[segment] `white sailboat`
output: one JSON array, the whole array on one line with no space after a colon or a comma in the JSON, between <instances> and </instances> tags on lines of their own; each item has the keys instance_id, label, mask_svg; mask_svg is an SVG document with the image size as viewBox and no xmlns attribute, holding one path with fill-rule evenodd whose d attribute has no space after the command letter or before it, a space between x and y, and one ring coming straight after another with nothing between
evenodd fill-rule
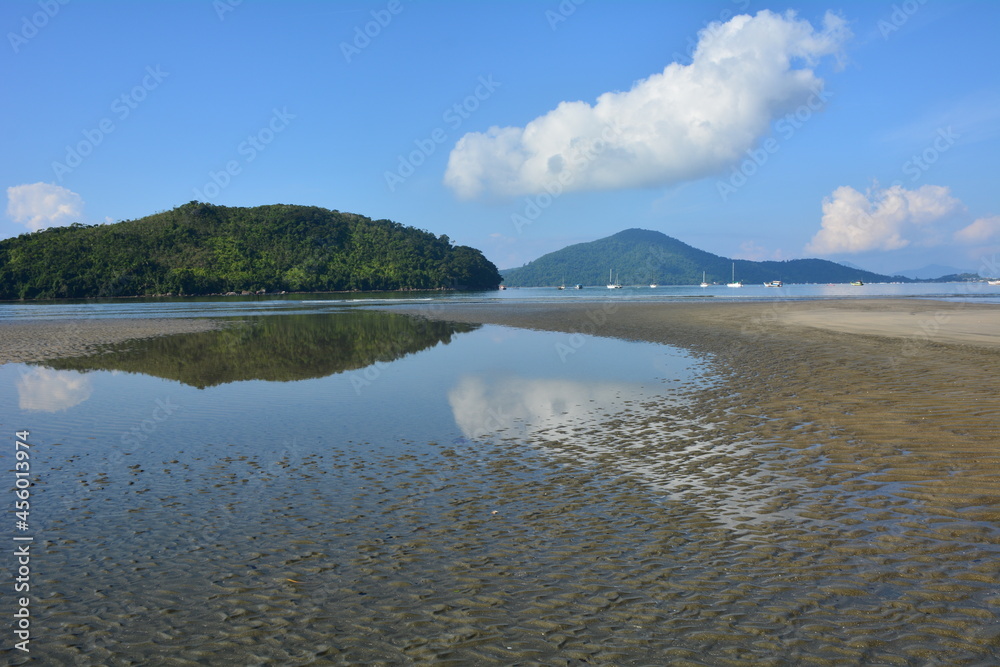
<instances>
[{"instance_id":1,"label":"white sailboat","mask_svg":"<svg viewBox=\"0 0 1000 667\"><path fill-rule=\"evenodd\" d=\"M706 274L704 270L703 273L703 279L700 285L702 287L708 287L709 283L706 282Z\"/></svg>"},{"instance_id":2,"label":"white sailboat","mask_svg":"<svg viewBox=\"0 0 1000 667\"><path fill-rule=\"evenodd\" d=\"M728 287L742 287L743 285L742 281L736 281L735 276L735 263L733 263L732 274L732 282L727 284Z\"/></svg>"},{"instance_id":3,"label":"white sailboat","mask_svg":"<svg viewBox=\"0 0 1000 667\"><path fill-rule=\"evenodd\" d=\"M622 287L620 283L616 280L612 283L612 272L613 271L609 270L609 282L607 285L607 289L621 289Z\"/></svg>"}]
</instances>

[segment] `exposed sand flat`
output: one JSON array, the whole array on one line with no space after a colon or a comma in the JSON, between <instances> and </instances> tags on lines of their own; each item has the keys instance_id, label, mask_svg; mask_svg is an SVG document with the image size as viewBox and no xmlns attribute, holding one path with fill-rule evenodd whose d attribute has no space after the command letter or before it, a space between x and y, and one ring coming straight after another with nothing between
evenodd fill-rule
<instances>
[{"instance_id":1,"label":"exposed sand flat","mask_svg":"<svg viewBox=\"0 0 1000 667\"><path fill-rule=\"evenodd\" d=\"M152 319L110 319L40 320L9 322L0 322L0 364L11 363L37 362L52 358L76 356L94 353L100 346L132 340L171 334L200 332L220 328L219 321L207 319L156 318Z\"/></svg>"},{"instance_id":2,"label":"exposed sand flat","mask_svg":"<svg viewBox=\"0 0 1000 667\"><path fill-rule=\"evenodd\" d=\"M704 334L711 340L724 329L726 335L792 334L795 327L808 327L845 333L1000 348L1000 305L900 299L782 301L747 303L719 302L676 303L607 302L601 303L568 302L563 304L519 302L484 304L442 303L424 307L400 306L394 309L434 318L570 331L661 342L703 326L713 327ZM659 332L649 328L658 325Z\"/></svg>"},{"instance_id":3,"label":"exposed sand flat","mask_svg":"<svg viewBox=\"0 0 1000 667\"><path fill-rule=\"evenodd\" d=\"M799 303L780 312L779 322L783 325L799 325L855 334L863 334L941 343L967 344L990 347L1000 347L1000 306L973 304L894 300L857 302L844 301Z\"/></svg>"}]
</instances>

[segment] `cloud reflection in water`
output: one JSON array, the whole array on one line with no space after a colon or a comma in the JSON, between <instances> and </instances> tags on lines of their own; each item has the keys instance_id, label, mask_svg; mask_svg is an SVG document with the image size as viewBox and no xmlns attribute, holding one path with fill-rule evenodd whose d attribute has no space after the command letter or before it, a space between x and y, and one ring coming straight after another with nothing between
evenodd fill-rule
<instances>
[{"instance_id":1,"label":"cloud reflection in water","mask_svg":"<svg viewBox=\"0 0 1000 667\"><path fill-rule=\"evenodd\" d=\"M466 437L472 439L495 435L502 431L507 435L531 436L543 431L568 427L590 422L596 417L609 415L629 402L637 400L650 400L654 397L640 386L621 382L583 382L560 379L533 379L509 376L494 380L478 375L465 375L449 392L448 397L456 423Z\"/></svg>"},{"instance_id":2,"label":"cloud reflection in water","mask_svg":"<svg viewBox=\"0 0 1000 667\"><path fill-rule=\"evenodd\" d=\"M92 385L90 379L85 374L74 371L61 371L43 367L36 367L23 374L17 384L20 409L47 412L57 412L69 409L87 400L92 395Z\"/></svg>"}]
</instances>

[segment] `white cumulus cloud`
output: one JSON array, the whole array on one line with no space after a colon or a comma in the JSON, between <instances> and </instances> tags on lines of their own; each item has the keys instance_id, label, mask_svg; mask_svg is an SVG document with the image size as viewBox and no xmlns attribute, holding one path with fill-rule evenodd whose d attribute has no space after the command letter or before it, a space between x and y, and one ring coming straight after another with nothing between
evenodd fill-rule
<instances>
[{"instance_id":1,"label":"white cumulus cloud","mask_svg":"<svg viewBox=\"0 0 1000 667\"><path fill-rule=\"evenodd\" d=\"M914 190L908 190L897 184L888 188L874 188L863 194L849 186L838 187L822 204L823 214L821 228L806 247L807 252L816 254L857 253L873 250L897 250L909 245L916 239L926 242L935 238L934 224L945 219L964 208L960 201L951 196L949 187L926 185Z\"/></svg>"},{"instance_id":2,"label":"white cumulus cloud","mask_svg":"<svg viewBox=\"0 0 1000 667\"><path fill-rule=\"evenodd\" d=\"M605 190L668 184L701 178L720 171L756 145L775 119L816 97L824 82L810 69L821 57L838 53L849 34L844 20L828 12L820 31L790 11L782 15L765 10L753 16L739 15L724 23L713 23L702 30L690 65L675 63L639 82L628 91L603 93L593 106L583 101L561 102L558 107L520 127L493 127L485 132L471 132L460 138L450 155L444 181L460 198L470 199L486 195L509 196L552 190Z\"/></svg>"},{"instance_id":3,"label":"white cumulus cloud","mask_svg":"<svg viewBox=\"0 0 1000 667\"><path fill-rule=\"evenodd\" d=\"M84 204L80 195L58 185L41 182L37 183L7 187L8 200L7 214L14 222L25 225L29 230L34 231L53 226L59 226L78 221L82 217Z\"/></svg>"},{"instance_id":4,"label":"white cumulus cloud","mask_svg":"<svg viewBox=\"0 0 1000 667\"><path fill-rule=\"evenodd\" d=\"M956 240L967 243L978 243L990 241L995 239L1000 241L1000 216L991 216L993 217L981 218L976 220L971 224L955 233Z\"/></svg>"}]
</instances>

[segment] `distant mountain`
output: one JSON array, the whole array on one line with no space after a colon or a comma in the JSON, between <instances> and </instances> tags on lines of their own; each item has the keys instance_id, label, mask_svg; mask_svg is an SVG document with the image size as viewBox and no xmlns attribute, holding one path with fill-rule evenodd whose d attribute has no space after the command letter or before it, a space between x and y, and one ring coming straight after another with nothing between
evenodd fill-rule
<instances>
[{"instance_id":1,"label":"distant mountain","mask_svg":"<svg viewBox=\"0 0 1000 667\"><path fill-rule=\"evenodd\" d=\"M948 276L952 276L965 274L974 272L964 269L942 265L933 264L917 269L901 270L897 272L899 275L918 280L933 280Z\"/></svg>"},{"instance_id":2,"label":"distant mountain","mask_svg":"<svg viewBox=\"0 0 1000 667\"><path fill-rule=\"evenodd\" d=\"M776 280L792 283L844 283L859 280L866 282L908 281L900 276L893 277L850 268L830 261L818 259L802 259L783 261L767 261L733 260L700 250L659 232L639 229L629 229L589 243L575 244L543 256L521 267L501 271L505 285L513 287L545 286L565 284L603 285L607 283L611 270L622 285L655 283L667 285L699 284L704 270L708 282L727 283L731 281L734 262L736 278L748 284Z\"/></svg>"},{"instance_id":3,"label":"distant mountain","mask_svg":"<svg viewBox=\"0 0 1000 667\"><path fill-rule=\"evenodd\" d=\"M166 294L190 295L248 291L341 291L360 290L497 289L501 278L495 266L473 247L451 245L450 239L387 220L373 220L363 216L316 207L285 205L230 207L191 202L177 208L138 219L106 225L73 225L48 229L0 241L0 299L69 298Z\"/></svg>"},{"instance_id":4,"label":"distant mountain","mask_svg":"<svg viewBox=\"0 0 1000 667\"><path fill-rule=\"evenodd\" d=\"M984 278L975 273L964 272L959 274L950 274L931 279L919 281L920 282L943 283L968 282L980 282L984 280Z\"/></svg>"}]
</instances>

